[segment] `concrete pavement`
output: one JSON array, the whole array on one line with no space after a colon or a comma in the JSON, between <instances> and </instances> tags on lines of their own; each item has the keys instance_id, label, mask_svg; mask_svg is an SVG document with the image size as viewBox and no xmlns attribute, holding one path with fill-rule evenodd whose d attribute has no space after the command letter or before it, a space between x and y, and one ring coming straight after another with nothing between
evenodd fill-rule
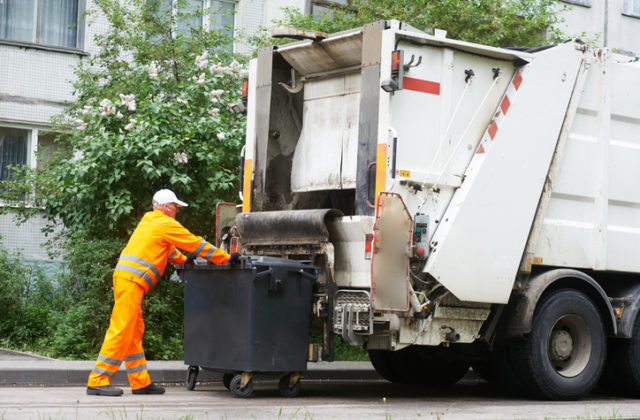
<instances>
[{"instance_id":1,"label":"concrete pavement","mask_svg":"<svg viewBox=\"0 0 640 420\"><path fill-rule=\"evenodd\" d=\"M95 361L68 361L51 359L25 353L0 349L0 386L81 386L86 385L88 374L94 366ZM319 362L309 363L305 379L314 380L377 380L381 379L372 366L370 362ZM187 367L183 361L148 361L147 363L151 379L158 383L184 383L186 379ZM221 381L222 374L201 369L197 379L201 382L214 382ZM123 367L115 374L112 384L117 385L127 385L126 371ZM259 375L256 380L260 379Z\"/></svg>"}]
</instances>

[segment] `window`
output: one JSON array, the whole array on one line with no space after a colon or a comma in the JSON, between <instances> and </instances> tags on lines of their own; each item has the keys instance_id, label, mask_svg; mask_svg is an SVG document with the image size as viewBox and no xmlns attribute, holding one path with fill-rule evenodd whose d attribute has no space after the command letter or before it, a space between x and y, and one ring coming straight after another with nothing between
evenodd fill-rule
<instances>
[{"instance_id":1,"label":"window","mask_svg":"<svg viewBox=\"0 0 640 420\"><path fill-rule=\"evenodd\" d=\"M623 7L623 14L638 17L640 17L640 0L624 0Z\"/></svg>"},{"instance_id":2,"label":"window","mask_svg":"<svg viewBox=\"0 0 640 420\"><path fill-rule=\"evenodd\" d=\"M61 143L60 141L56 141L56 134L40 134L43 132L38 132L37 141L37 159L36 166L38 169L42 169L44 164L51 158L60 152L70 152L70 146L66 143Z\"/></svg>"},{"instance_id":3,"label":"window","mask_svg":"<svg viewBox=\"0 0 640 420\"><path fill-rule=\"evenodd\" d=\"M11 171L10 166L16 166L25 165L27 162L27 154L28 132L27 130L23 130L10 128L0 127L0 180L11 180Z\"/></svg>"},{"instance_id":4,"label":"window","mask_svg":"<svg viewBox=\"0 0 640 420\"><path fill-rule=\"evenodd\" d=\"M34 43L44 45L78 48L78 28L79 0L0 0L0 38L10 40Z\"/></svg>"},{"instance_id":5,"label":"window","mask_svg":"<svg viewBox=\"0 0 640 420\"><path fill-rule=\"evenodd\" d=\"M234 15L236 3L235 0L148 0L147 4L152 6L153 14L161 14L171 10L177 18L176 29L179 34L187 34L192 29L217 30L233 38L234 28Z\"/></svg>"},{"instance_id":6,"label":"window","mask_svg":"<svg viewBox=\"0 0 640 420\"><path fill-rule=\"evenodd\" d=\"M320 18L324 12L329 18L332 14L332 13L335 8L342 8L351 6L352 0L335 0L331 1L323 0L311 0L310 13L313 18Z\"/></svg>"},{"instance_id":7,"label":"window","mask_svg":"<svg viewBox=\"0 0 640 420\"><path fill-rule=\"evenodd\" d=\"M215 29L233 38L234 27L234 23L235 1L221 0L211 0L209 11L209 24L210 29Z\"/></svg>"}]
</instances>

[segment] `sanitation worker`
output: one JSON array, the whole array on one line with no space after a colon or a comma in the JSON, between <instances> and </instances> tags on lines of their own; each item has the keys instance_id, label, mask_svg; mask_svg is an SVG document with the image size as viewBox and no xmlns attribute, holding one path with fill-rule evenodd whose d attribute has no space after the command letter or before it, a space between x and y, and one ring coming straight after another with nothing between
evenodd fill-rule
<instances>
[{"instance_id":1,"label":"sanitation worker","mask_svg":"<svg viewBox=\"0 0 640 420\"><path fill-rule=\"evenodd\" d=\"M142 297L151 290L164 272L167 262L174 264L182 264L195 257L202 257L216 264L236 263L239 257L237 253L230 255L198 236L193 235L175 219L178 208L188 206L185 202L179 200L171 190L163 189L153 195L153 210L145 214L133 233L121 254L113 275L113 287L115 301L108 329L95 366L89 376L87 391L87 395L118 396L124 394L122 389L110 386L110 380L124 361L132 394L163 394L165 389L151 382L148 372L142 342L144 327L141 306ZM187 255L183 254L180 250L186 251Z\"/></svg>"}]
</instances>

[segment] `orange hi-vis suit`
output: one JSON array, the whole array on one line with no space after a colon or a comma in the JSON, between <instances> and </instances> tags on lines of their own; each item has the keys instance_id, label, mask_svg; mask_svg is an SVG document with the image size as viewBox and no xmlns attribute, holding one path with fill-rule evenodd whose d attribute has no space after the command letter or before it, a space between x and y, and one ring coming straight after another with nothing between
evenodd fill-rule
<instances>
[{"instance_id":1,"label":"orange hi-vis suit","mask_svg":"<svg viewBox=\"0 0 640 420\"><path fill-rule=\"evenodd\" d=\"M89 376L88 386L93 387L108 386L111 379L124 360L127 371L128 379L132 390L143 388L151 383L142 344L144 326L141 307L142 297L151 290L164 272L167 262L174 264L184 264L188 258L202 257L216 264L225 264L231 256L198 236L193 235L177 221L158 210L154 210L145 214L133 233L127 245L122 252L113 275L114 305L108 329L95 366ZM178 248L188 252L187 256L181 253Z\"/></svg>"}]
</instances>

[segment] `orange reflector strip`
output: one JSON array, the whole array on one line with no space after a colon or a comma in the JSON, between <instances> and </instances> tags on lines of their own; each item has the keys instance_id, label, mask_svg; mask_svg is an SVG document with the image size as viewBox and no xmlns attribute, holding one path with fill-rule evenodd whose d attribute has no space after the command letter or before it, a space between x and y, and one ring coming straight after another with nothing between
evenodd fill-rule
<instances>
[{"instance_id":1,"label":"orange reflector strip","mask_svg":"<svg viewBox=\"0 0 640 420\"><path fill-rule=\"evenodd\" d=\"M242 85L242 98L245 99L248 97L248 80L243 80Z\"/></svg>"},{"instance_id":2,"label":"orange reflector strip","mask_svg":"<svg viewBox=\"0 0 640 420\"><path fill-rule=\"evenodd\" d=\"M385 190L386 186L386 174L387 152L387 143L379 143L377 148L376 171L376 181L375 198L377 203L379 193Z\"/></svg>"},{"instance_id":3,"label":"orange reflector strip","mask_svg":"<svg viewBox=\"0 0 640 420\"><path fill-rule=\"evenodd\" d=\"M246 213L250 212L251 187L252 171L252 159L245 159L244 165L244 169L243 190L242 188L243 195L242 212Z\"/></svg>"}]
</instances>

